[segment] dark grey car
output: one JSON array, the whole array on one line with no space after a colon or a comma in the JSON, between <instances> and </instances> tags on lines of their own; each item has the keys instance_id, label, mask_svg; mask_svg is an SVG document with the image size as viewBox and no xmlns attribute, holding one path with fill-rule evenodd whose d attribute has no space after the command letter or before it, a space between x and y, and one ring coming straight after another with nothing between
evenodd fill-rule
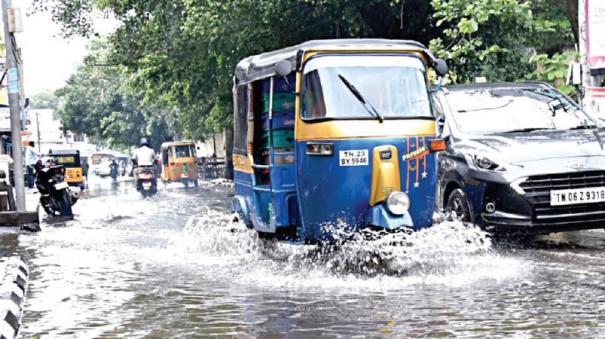
<instances>
[{"instance_id":1,"label":"dark grey car","mask_svg":"<svg viewBox=\"0 0 605 339\"><path fill-rule=\"evenodd\" d=\"M445 209L455 212L459 217L495 231L517 231L533 233L545 233L605 227L605 153L604 149L605 131L598 126L598 122L586 114L570 99L549 85L541 83L500 83L451 86L435 94L436 107L442 115L440 127L449 149L439 156L439 202Z\"/></svg>"}]
</instances>

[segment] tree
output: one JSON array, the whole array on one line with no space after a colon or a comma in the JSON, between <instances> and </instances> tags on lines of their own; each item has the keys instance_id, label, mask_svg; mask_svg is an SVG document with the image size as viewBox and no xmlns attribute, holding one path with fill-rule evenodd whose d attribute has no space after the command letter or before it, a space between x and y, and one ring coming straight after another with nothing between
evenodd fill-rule
<instances>
[{"instance_id":1,"label":"tree","mask_svg":"<svg viewBox=\"0 0 605 339\"><path fill-rule=\"evenodd\" d=\"M104 141L113 146L129 146L138 143L139 139L144 136L150 137L156 147L175 133L171 121L174 112L145 103L141 94L133 90L130 84L131 75L127 73L123 66L107 64L107 44L103 41L95 41L91 47L92 54L87 58L85 63L68 81L65 87L56 92L60 100L59 113L65 129L78 133L85 133L97 140Z\"/></svg>"},{"instance_id":2,"label":"tree","mask_svg":"<svg viewBox=\"0 0 605 339\"><path fill-rule=\"evenodd\" d=\"M363 0L198 0L83 0L75 3L71 0L33 0L39 10L48 10L63 27L65 35L93 35L91 19L96 11L106 12L123 24L109 37L106 63L119 66L130 88L146 107L158 107L155 114L145 115L146 119L158 119L157 112L178 112L172 126L188 137L202 139L210 133L231 125L232 117L231 91L233 71L237 62L244 57L313 39L361 37L412 39L430 45L438 55L447 58L452 69L451 78L458 82L472 81L475 76L485 76L492 81L515 80L526 78L536 66L529 61L532 55L546 52L550 56L569 46L570 28L565 8L561 0ZM95 85L82 78L81 84Z\"/></svg>"},{"instance_id":3,"label":"tree","mask_svg":"<svg viewBox=\"0 0 605 339\"><path fill-rule=\"evenodd\" d=\"M36 109L49 109L56 110L58 105L58 98L53 91L48 90L44 91L41 91L32 95L30 98L30 102L31 108Z\"/></svg>"}]
</instances>

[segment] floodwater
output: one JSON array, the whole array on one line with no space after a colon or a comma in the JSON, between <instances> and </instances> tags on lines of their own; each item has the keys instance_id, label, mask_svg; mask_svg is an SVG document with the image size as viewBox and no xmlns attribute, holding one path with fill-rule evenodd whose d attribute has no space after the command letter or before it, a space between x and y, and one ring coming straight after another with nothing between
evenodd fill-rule
<instances>
[{"instance_id":1,"label":"floodwater","mask_svg":"<svg viewBox=\"0 0 605 339\"><path fill-rule=\"evenodd\" d=\"M0 248L4 255L20 254L32 270L21 332L21 337L105 337L150 338L221 336L261 337L336 337L340 336L431 337L452 336L489 337L601 337L605 336L605 234L602 230L573 233L517 243L495 244L481 231L453 222L442 222L431 229L407 236L402 247L402 234L371 242L351 240L333 248L259 240L254 233L232 219L226 209L228 197L216 189L184 189L175 184L151 199L142 199L127 181L113 188L108 181L100 180L91 186L91 194L75 206L76 220L62 224L44 225L40 233L5 231L0 234Z\"/></svg>"}]
</instances>

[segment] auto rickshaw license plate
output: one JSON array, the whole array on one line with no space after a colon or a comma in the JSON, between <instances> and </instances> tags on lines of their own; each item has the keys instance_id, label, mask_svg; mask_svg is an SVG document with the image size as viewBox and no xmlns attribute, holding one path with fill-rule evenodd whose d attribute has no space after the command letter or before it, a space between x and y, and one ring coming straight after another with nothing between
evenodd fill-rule
<instances>
[{"instance_id":1,"label":"auto rickshaw license plate","mask_svg":"<svg viewBox=\"0 0 605 339\"><path fill-rule=\"evenodd\" d=\"M144 189L147 190L149 190L151 187L152 186L151 183L147 182L146 182L142 184Z\"/></svg>"},{"instance_id":2,"label":"auto rickshaw license plate","mask_svg":"<svg viewBox=\"0 0 605 339\"><path fill-rule=\"evenodd\" d=\"M605 187L593 187L591 188L570 189L560 190L552 190L550 194L550 206L556 206L578 204L592 203L605 202Z\"/></svg>"},{"instance_id":3,"label":"auto rickshaw license plate","mask_svg":"<svg viewBox=\"0 0 605 339\"><path fill-rule=\"evenodd\" d=\"M364 166L369 164L368 155L368 150L366 149L364 150L347 150L339 151L339 162L340 166Z\"/></svg>"}]
</instances>

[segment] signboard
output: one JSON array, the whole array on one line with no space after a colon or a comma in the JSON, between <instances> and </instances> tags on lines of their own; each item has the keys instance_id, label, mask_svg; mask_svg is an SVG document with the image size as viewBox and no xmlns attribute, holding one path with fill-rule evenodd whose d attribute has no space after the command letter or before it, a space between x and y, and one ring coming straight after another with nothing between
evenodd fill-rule
<instances>
[{"instance_id":1,"label":"signboard","mask_svg":"<svg viewBox=\"0 0 605 339\"><path fill-rule=\"evenodd\" d=\"M19 82L18 71L16 67L12 67L14 68L9 68L7 72L8 86L8 93L10 94L19 93Z\"/></svg>"},{"instance_id":2,"label":"signboard","mask_svg":"<svg viewBox=\"0 0 605 339\"><path fill-rule=\"evenodd\" d=\"M6 107L0 106L0 132L6 132L11 130L10 111L9 107Z\"/></svg>"},{"instance_id":3,"label":"signboard","mask_svg":"<svg viewBox=\"0 0 605 339\"><path fill-rule=\"evenodd\" d=\"M583 106L586 112L600 119L605 120L605 88L600 88L590 87L586 89L586 95L583 101Z\"/></svg>"},{"instance_id":4,"label":"signboard","mask_svg":"<svg viewBox=\"0 0 605 339\"><path fill-rule=\"evenodd\" d=\"M586 46L588 63L591 69L596 69L605 68L605 0L585 0L586 8Z\"/></svg>"}]
</instances>

